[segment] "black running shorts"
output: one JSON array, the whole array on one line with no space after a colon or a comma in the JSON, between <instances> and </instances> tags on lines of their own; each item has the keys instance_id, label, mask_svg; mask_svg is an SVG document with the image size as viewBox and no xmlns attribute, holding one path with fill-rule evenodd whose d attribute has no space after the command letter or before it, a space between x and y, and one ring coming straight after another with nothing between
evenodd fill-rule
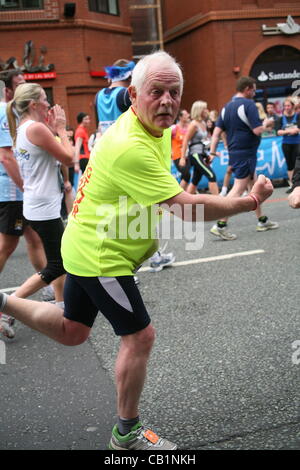
<instances>
[{"instance_id":1,"label":"black running shorts","mask_svg":"<svg viewBox=\"0 0 300 470\"><path fill-rule=\"evenodd\" d=\"M9 201L7 202L0 202L0 232L7 235L22 236L27 223L26 222L23 216L23 201Z\"/></svg>"},{"instance_id":2,"label":"black running shorts","mask_svg":"<svg viewBox=\"0 0 300 470\"><path fill-rule=\"evenodd\" d=\"M66 278L64 290L64 298L65 308L64 315L67 319L81 323L91 328L99 311L104 315L111 324L116 334L121 336L135 333L143 329L149 325L150 319L138 288L135 283L133 276L105 277L82 277L73 275L68 273Z\"/></svg>"}]
</instances>

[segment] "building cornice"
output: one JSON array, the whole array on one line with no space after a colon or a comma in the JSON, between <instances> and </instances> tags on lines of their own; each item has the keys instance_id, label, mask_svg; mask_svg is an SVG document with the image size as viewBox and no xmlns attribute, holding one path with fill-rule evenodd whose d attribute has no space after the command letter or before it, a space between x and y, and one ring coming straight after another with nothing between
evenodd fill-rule
<instances>
[{"instance_id":1,"label":"building cornice","mask_svg":"<svg viewBox=\"0 0 300 470\"><path fill-rule=\"evenodd\" d=\"M103 23L98 21L77 19L70 21L44 20L36 22L35 21L27 22L20 22L16 21L12 24L0 23L0 31L9 31L16 30L20 31L30 30L61 29L86 29L110 32L116 32L122 34L128 35L132 35L132 27L108 23Z\"/></svg>"},{"instance_id":2,"label":"building cornice","mask_svg":"<svg viewBox=\"0 0 300 470\"><path fill-rule=\"evenodd\" d=\"M179 38L183 35L188 33L211 22L244 20L255 19L270 19L280 17L286 17L291 14L294 17L300 16L300 7L296 7L292 8L261 9L255 10L256 9L241 10L234 10L212 11L208 13L196 15L191 18L164 32L164 43L167 43Z\"/></svg>"}]
</instances>

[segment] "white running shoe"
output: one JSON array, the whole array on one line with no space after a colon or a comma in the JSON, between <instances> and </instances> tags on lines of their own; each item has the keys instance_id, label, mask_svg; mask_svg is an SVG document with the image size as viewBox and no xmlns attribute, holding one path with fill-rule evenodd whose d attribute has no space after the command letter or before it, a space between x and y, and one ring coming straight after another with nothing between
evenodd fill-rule
<instances>
[{"instance_id":1,"label":"white running shoe","mask_svg":"<svg viewBox=\"0 0 300 470\"><path fill-rule=\"evenodd\" d=\"M5 314L1 314L0 321L0 333L4 336L10 339L13 339L15 336L15 332L12 326L15 322L15 319Z\"/></svg>"},{"instance_id":2,"label":"white running shoe","mask_svg":"<svg viewBox=\"0 0 300 470\"><path fill-rule=\"evenodd\" d=\"M234 234L230 233L227 229L227 227L221 228L216 225L218 224L216 224L210 229L210 233L224 240L231 241L236 239L238 237Z\"/></svg>"},{"instance_id":3,"label":"white running shoe","mask_svg":"<svg viewBox=\"0 0 300 470\"><path fill-rule=\"evenodd\" d=\"M277 229L279 226L280 225L276 222L273 222L268 219L267 220L266 222L260 222L260 221L257 223L256 230L261 232L269 230Z\"/></svg>"},{"instance_id":4,"label":"white running shoe","mask_svg":"<svg viewBox=\"0 0 300 470\"><path fill-rule=\"evenodd\" d=\"M114 450L128 450L135 451L139 450L144 451L160 451L175 450L177 449L177 445L164 438L162 438L157 435L151 430L146 428L139 422L132 428L131 432L124 436L119 434L117 426L113 426L112 435L109 445L109 449Z\"/></svg>"},{"instance_id":5,"label":"white running shoe","mask_svg":"<svg viewBox=\"0 0 300 470\"><path fill-rule=\"evenodd\" d=\"M53 287L50 283L50 285L44 287L41 291L42 300L45 301L51 301L55 300L55 296Z\"/></svg>"},{"instance_id":6,"label":"white running shoe","mask_svg":"<svg viewBox=\"0 0 300 470\"><path fill-rule=\"evenodd\" d=\"M164 253L163 251L166 247L167 243L161 251L157 251L150 259L150 271L153 272L157 272L161 271L164 267L169 266L176 260L175 256L172 252L168 253Z\"/></svg>"}]
</instances>

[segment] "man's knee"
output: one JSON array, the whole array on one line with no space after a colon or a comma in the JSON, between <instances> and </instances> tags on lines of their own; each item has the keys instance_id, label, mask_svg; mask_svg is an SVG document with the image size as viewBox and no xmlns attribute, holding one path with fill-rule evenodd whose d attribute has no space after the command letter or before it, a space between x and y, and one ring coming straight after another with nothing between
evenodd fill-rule
<instances>
[{"instance_id":1,"label":"man's knee","mask_svg":"<svg viewBox=\"0 0 300 470\"><path fill-rule=\"evenodd\" d=\"M77 322L64 318L64 335L62 340L62 344L69 346L76 346L81 344L85 342L89 336L90 328L85 325L81 323Z\"/></svg>"},{"instance_id":2,"label":"man's knee","mask_svg":"<svg viewBox=\"0 0 300 470\"><path fill-rule=\"evenodd\" d=\"M124 336L122 338L126 346L135 350L140 354L146 353L147 355L151 351L155 338L155 331L154 327L150 324L145 328L132 335Z\"/></svg>"},{"instance_id":3,"label":"man's knee","mask_svg":"<svg viewBox=\"0 0 300 470\"><path fill-rule=\"evenodd\" d=\"M140 332L139 332L141 336L140 339L140 340L144 345L145 343L145 347L151 348L152 347L155 340L155 331L154 327L150 324L150 325Z\"/></svg>"}]
</instances>

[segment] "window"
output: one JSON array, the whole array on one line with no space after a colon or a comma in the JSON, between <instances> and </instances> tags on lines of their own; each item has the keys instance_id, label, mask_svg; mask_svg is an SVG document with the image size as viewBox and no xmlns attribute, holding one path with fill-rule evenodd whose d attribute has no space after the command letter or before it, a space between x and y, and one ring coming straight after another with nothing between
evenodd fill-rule
<instances>
[{"instance_id":1,"label":"window","mask_svg":"<svg viewBox=\"0 0 300 470\"><path fill-rule=\"evenodd\" d=\"M53 93L53 92L52 88L44 88L45 94L46 92L47 99L49 103L52 106L50 107L54 106Z\"/></svg>"},{"instance_id":2,"label":"window","mask_svg":"<svg viewBox=\"0 0 300 470\"><path fill-rule=\"evenodd\" d=\"M33 9L43 9L43 0L0 0L0 10L17 10L22 9L20 10Z\"/></svg>"},{"instance_id":3,"label":"window","mask_svg":"<svg viewBox=\"0 0 300 470\"><path fill-rule=\"evenodd\" d=\"M101 13L105 13L113 15L119 15L119 13L118 0L89 0L89 7L90 11L98 12Z\"/></svg>"}]
</instances>

